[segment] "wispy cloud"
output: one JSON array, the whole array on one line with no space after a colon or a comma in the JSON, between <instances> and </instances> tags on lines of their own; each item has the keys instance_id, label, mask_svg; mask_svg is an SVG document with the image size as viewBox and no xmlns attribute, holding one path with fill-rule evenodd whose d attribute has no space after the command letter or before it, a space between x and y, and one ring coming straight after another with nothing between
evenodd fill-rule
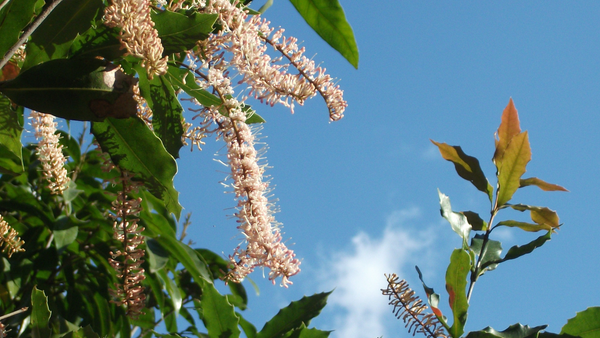
<instances>
[{"instance_id":1,"label":"wispy cloud","mask_svg":"<svg viewBox=\"0 0 600 338\"><path fill-rule=\"evenodd\" d=\"M352 238L351 246L343 251L330 254L331 258L324 263L322 276L324 277L323 285L324 289L335 288L335 292L330 296L328 303L333 319L332 325L335 329L331 337L360 338L390 337L386 328L386 324L394 320L390 307L380 290L386 287L385 273L395 273L402 276L415 274L413 269L414 263L423 264L431 254L435 234L431 227L418 226L420 230L415 230L415 224L420 214L418 207L394 212L387 217L385 227L380 235L372 235L361 231ZM403 328L403 323L394 323L394 327Z\"/></svg>"}]
</instances>

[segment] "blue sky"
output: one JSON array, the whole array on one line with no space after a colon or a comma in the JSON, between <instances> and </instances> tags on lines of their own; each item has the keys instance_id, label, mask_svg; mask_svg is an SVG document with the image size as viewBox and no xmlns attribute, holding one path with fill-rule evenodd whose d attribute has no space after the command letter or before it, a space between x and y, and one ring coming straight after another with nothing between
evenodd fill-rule
<instances>
[{"instance_id":1,"label":"blue sky","mask_svg":"<svg viewBox=\"0 0 600 338\"><path fill-rule=\"evenodd\" d=\"M472 210L487 216L489 208L484 195L456 175L452 165L441 158L429 139L461 146L467 154L478 157L489 180L494 185L493 134L499 126L501 113L512 96L518 110L522 129L529 131L533 157L525 177L535 176L568 188L570 193L547 193L533 187L518 190L512 202L546 206L557 211L564 225L552 240L532 254L504 264L483 276L475 286L466 330L478 330L488 326L501 330L517 322L533 326L550 323L549 331L558 332L567 319L589 306L600 305L598 282L600 275L600 225L597 217L598 195L600 84L600 3L592 1L466 2L398 1L340 1L357 38L361 60L357 71L321 40L286 1L278 0L264 16L300 40L310 56L314 55L340 82L349 105L343 120L330 124L324 101L317 97L291 115L288 109L254 105L267 122L262 132L269 147L267 156L280 212L275 216L284 226L284 237L302 260L302 272L293 278L294 285L287 289L271 285L258 270L250 277L261 287L258 297L246 281L251 297L245 316L259 328L280 308L303 296L336 288L323 314L311 323L320 329L335 330L331 337L408 337L402 322L394 318L380 289L387 285L383 274L393 272L408 280L412 288L424 297L414 266L419 264L428 284L441 294L442 311L449 315L443 277L453 248L460 246L460 240L440 216L437 188L450 197L454 210ZM203 152L183 153L176 182L185 211L193 214L188 239L225 256L231 253L241 238L230 215L235 204L232 194L224 194L220 183L228 169L213 160L224 144L208 139ZM512 245L526 243L542 234L525 233L516 229L503 229L492 236L504 243L505 252ZM498 218L526 220L526 214L504 212ZM265 1L255 0L254 9Z\"/></svg>"}]
</instances>

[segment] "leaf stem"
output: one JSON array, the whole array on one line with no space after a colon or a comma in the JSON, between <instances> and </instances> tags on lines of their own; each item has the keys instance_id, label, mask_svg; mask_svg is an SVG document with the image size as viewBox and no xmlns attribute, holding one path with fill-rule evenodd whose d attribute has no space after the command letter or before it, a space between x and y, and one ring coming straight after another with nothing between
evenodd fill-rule
<instances>
[{"instance_id":1,"label":"leaf stem","mask_svg":"<svg viewBox=\"0 0 600 338\"><path fill-rule=\"evenodd\" d=\"M470 282L467 294L467 303L470 303L470 300L475 283L478 280L481 264L482 259L486 251L488 242L489 242L489 237L493 228L491 226L498 210L495 206L491 213L490 219L488 223L488 228L485 233L480 251L478 255L477 262L474 269L471 272Z\"/></svg>"},{"instance_id":2,"label":"leaf stem","mask_svg":"<svg viewBox=\"0 0 600 338\"><path fill-rule=\"evenodd\" d=\"M21 36L17 42L9 49L0 61L0 69L3 68L10 59L18 49L22 45L26 42L29 37L49 15L63 0L55 0L46 7L42 11L31 24L24 29ZM1 4L4 5L5 3Z\"/></svg>"}]
</instances>

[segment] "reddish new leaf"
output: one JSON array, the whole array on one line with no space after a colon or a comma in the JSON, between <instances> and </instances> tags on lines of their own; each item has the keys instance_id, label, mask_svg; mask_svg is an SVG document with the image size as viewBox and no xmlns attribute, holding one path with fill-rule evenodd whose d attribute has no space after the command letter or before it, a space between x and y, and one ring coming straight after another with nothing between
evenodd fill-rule
<instances>
[{"instance_id":1,"label":"reddish new leaf","mask_svg":"<svg viewBox=\"0 0 600 338\"><path fill-rule=\"evenodd\" d=\"M501 165L505 151L512 139L512 138L521 133L520 124L517 111L511 98L503 112L500 125L496 133L496 138L495 142L496 148L493 159L493 161L498 169Z\"/></svg>"},{"instance_id":2,"label":"reddish new leaf","mask_svg":"<svg viewBox=\"0 0 600 338\"><path fill-rule=\"evenodd\" d=\"M535 177L531 177L533 178L521 179L520 182L520 187L531 186L529 185L534 185L538 187L544 191L563 191L567 192L569 191L565 188L561 186L554 184L549 183Z\"/></svg>"},{"instance_id":3,"label":"reddish new leaf","mask_svg":"<svg viewBox=\"0 0 600 338\"><path fill-rule=\"evenodd\" d=\"M511 199L514 193L520 186L520 182L521 176L525 173L527 164L531 159L531 151L527 133L526 131L512 137L511 141L505 149L500 166L497 165L498 171L498 188L496 205L499 207L503 205Z\"/></svg>"}]
</instances>

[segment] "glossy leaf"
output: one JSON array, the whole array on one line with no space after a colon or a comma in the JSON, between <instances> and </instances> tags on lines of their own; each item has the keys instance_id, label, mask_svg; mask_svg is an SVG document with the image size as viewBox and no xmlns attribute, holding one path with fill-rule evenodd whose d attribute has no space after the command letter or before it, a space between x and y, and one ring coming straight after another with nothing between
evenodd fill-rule
<instances>
[{"instance_id":1,"label":"glossy leaf","mask_svg":"<svg viewBox=\"0 0 600 338\"><path fill-rule=\"evenodd\" d=\"M531 151L527 131L515 135L505 149L502 157L501 164L498 168L498 189L496 205L499 207L503 205L510 200L515 192L520 186L520 182L521 176L525 173L527 164L531 159Z\"/></svg>"},{"instance_id":2,"label":"glossy leaf","mask_svg":"<svg viewBox=\"0 0 600 338\"><path fill-rule=\"evenodd\" d=\"M508 146L514 137L521 132L518 114L511 97L507 106L504 110L501 119L501 123L496 133L495 145L496 147L495 152L493 157L493 161L496 165L497 169L499 170L502 164L505 151Z\"/></svg>"},{"instance_id":3,"label":"glossy leaf","mask_svg":"<svg viewBox=\"0 0 600 338\"><path fill-rule=\"evenodd\" d=\"M170 256L182 264L185 268L192 276L198 285L202 287L205 282L212 283L212 279L205 263L201 261L200 256L192 249L188 245L184 244L177 240L166 236L159 236L154 238L163 248L169 252Z\"/></svg>"},{"instance_id":4,"label":"glossy leaf","mask_svg":"<svg viewBox=\"0 0 600 338\"><path fill-rule=\"evenodd\" d=\"M528 326L524 326L520 324L514 324L509 327L503 331L498 331L490 327L488 327L480 331L469 332L465 338L525 338L529 337L534 338L539 332L547 327L547 325L544 325L531 328Z\"/></svg>"},{"instance_id":5,"label":"glossy leaf","mask_svg":"<svg viewBox=\"0 0 600 338\"><path fill-rule=\"evenodd\" d=\"M530 178L520 180L520 187L531 186L529 185L534 185L538 187L544 191L563 191L568 192L568 190L561 186L554 184L548 183L538 178L534 177Z\"/></svg>"},{"instance_id":6,"label":"glossy leaf","mask_svg":"<svg viewBox=\"0 0 600 338\"><path fill-rule=\"evenodd\" d=\"M517 227L525 231L531 232L535 232L543 230L552 230L552 227L549 226L544 224L537 224L517 221L511 220L505 220L507 221L502 221L497 224L499 226Z\"/></svg>"},{"instance_id":7,"label":"glossy leaf","mask_svg":"<svg viewBox=\"0 0 600 338\"><path fill-rule=\"evenodd\" d=\"M227 302L226 298L217 291L212 284L206 283L202 289L201 306L202 304L202 315L201 317L208 331L208 337L213 338L236 338L240 336L240 331L238 327L239 320L233 306Z\"/></svg>"},{"instance_id":8,"label":"glossy leaf","mask_svg":"<svg viewBox=\"0 0 600 338\"><path fill-rule=\"evenodd\" d=\"M142 95L145 99L148 106L152 111L152 124L154 133L161 139L166 150L175 158L179 158L179 150L183 145L182 141L183 129L182 121L183 109L170 83L166 77L162 76L155 76L151 81L147 76L146 71L140 67L136 69L139 77L139 88Z\"/></svg>"},{"instance_id":9,"label":"glossy leaf","mask_svg":"<svg viewBox=\"0 0 600 338\"><path fill-rule=\"evenodd\" d=\"M218 14L212 14L194 13L189 16L183 14L170 11L162 11L158 13L152 12L152 19L155 24L155 28L158 32L164 49L164 55L182 52L194 48L199 40L205 40L213 29L213 26L217 18Z\"/></svg>"},{"instance_id":10,"label":"glossy leaf","mask_svg":"<svg viewBox=\"0 0 600 338\"><path fill-rule=\"evenodd\" d=\"M449 329L447 322L447 318L444 316L439 308L439 294L435 293L434 289L427 286L424 281L422 274L417 265L415 267L418 273L419 278L421 281L428 300L428 303L432 310L432 311L436 316L442 325Z\"/></svg>"},{"instance_id":11,"label":"glossy leaf","mask_svg":"<svg viewBox=\"0 0 600 338\"><path fill-rule=\"evenodd\" d=\"M27 57L22 69L27 69L40 63L54 59L67 58L71 45L76 37L89 29L92 25L93 19L103 11L103 0L63 0L50 14L35 31L31 36L26 49Z\"/></svg>"},{"instance_id":12,"label":"glossy leaf","mask_svg":"<svg viewBox=\"0 0 600 338\"><path fill-rule=\"evenodd\" d=\"M515 245L509 249L502 261L512 260L524 255L530 253L537 248L542 246L545 242L551 239L552 231L548 231L545 235L541 236L527 244L522 246Z\"/></svg>"},{"instance_id":13,"label":"glossy leaf","mask_svg":"<svg viewBox=\"0 0 600 338\"><path fill-rule=\"evenodd\" d=\"M470 211L462 211L464 212L460 212L467 218L468 223L472 226L472 230L479 231L485 231L488 229L488 225L477 213Z\"/></svg>"},{"instance_id":14,"label":"glossy leaf","mask_svg":"<svg viewBox=\"0 0 600 338\"><path fill-rule=\"evenodd\" d=\"M256 338L281 338L286 337L286 333L292 330L299 328L303 325L309 325L311 319L317 316L326 304L327 297L332 293L328 292L326 293L321 293L310 296L305 296L300 300L292 302L286 307L282 309L272 318L268 321L257 335Z\"/></svg>"},{"instance_id":15,"label":"glossy leaf","mask_svg":"<svg viewBox=\"0 0 600 338\"><path fill-rule=\"evenodd\" d=\"M460 146L451 146L445 143L439 143L430 139L430 141L437 146L441 154L444 159L453 163L458 174L462 178L470 182L479 190L487 194L490 200L492 200L493 189L487 180L480 166L478 159L474 157L465 154Z\"/></svg>"},{"instance_id":16,"label":"glossy leaf","mask_svg":"<svg viewBox=\"0 0 600 338\"><path fill-rule=\"evenodd\" d=\"M452 211L450 202L449 198L438 190L439 199L441 209L440 210L441 214L450 224L453 230L463 239L463 242L466 246L472 226L468 222L467 218L464 214Z\"/></svg>"},{"instance_id":17,"label":"glossy leaf","mask_svg":"<svg viewBox=\"0 0 600 338\"><path fill-rule=\"evenodd\" d=\"M471 258L467 251L462 249L455 249L451 256L449 265L446 274L446 288L449 295L449 302L453 315L453 323L449 331L452 337L459 337L463 334L465 324L467 320L467 312L469 305L467 300L466 291L467 278L468 274L471 269Z\"/></svg>"},{"instance_id":18,"label":"glossy leaf","mask_svg":"<svg viewBox=\"0 0 600 338\"><path fill-rule=\"evenodd\" d=\"M169 260L169 252L164 249L155 239L151 238L146 238L146 246L147 250L146 250L148 258L147 260L149 264L150 268L150 272L155 273L160 270L164 268Z\"/></svg>"},{"instance_id":19,"label":"glossy leaf","mask_svg":"<svg viewBox=\"0 0 600 338\"><path fill-rule=\"evenodd\" d=\"M32 338L46 338L51 336L51 331L48 325L50 320L51 312L48 306L48 299L43 290L39 290L35 285L31 295L31 299L32 309L31 316Z\"/></svg>"},{"instance_id":20,"label":"glossy leaf","mask_svg":"<svg viewBox=\"0 0 600 338\"><path fill-rule=\"evenodd\" d=\"M343 9L337 0L289 0L313 30L325 41L337 51L356 68L358 68L359 56L358 49L351 26L347 22Z\"/></svg>"},{"instance_id":21,"label":"glossy leaf","mask_svg":"<svg viewBox=\"0 0 600 338\"><path fill-rule=\"evenodd\" d=\"M168 211L173 213L178 219L182 208L178 201L178 194L173 185L173 180L177 170L177 165L172 156L168 154L161 142L151 130L138 117L127 119L118 119L108 118L103 122L95 122L92 126L92 132L103 150L109 154L114 164L137 175L144 183L149 192L163 202Z\"/></svg>"},{"instance_id":22,"label":"glossy leaf","mask_svg":"<svg viewBox=\"0 0 600 338\"><path fill-rule=\"evenodd\" d=\"M167 291L170 297L171 305L172 303L174 313L174 317L177 317L182 306L182 296L179 287L175 283L173 279L169 277L166 270L160 270L156 272L162 284Z\"/></svg>"},{"instance_id":23,"label":"glossy leaf","mask_svg":"<svg viewBox=\"0 0 600 338\"><path fill-rule=\"evenodd\" d=\"M0 11L0 56L4 56L9 49L17 42L20 36L21 32L30 21L34 14L35 4L38 0L20 0L18 1L9 1Z\"/></svg>"},{"instance_id":24,"label":"glossy leaf","mask_svg":"<svg viewBox=\"0 0 600 338\"><path fill-rule=\"evenodd\" d=\"M556 212L546 207L542 207L532 206L521 204L517 204L515 205L511 205L511 208L521 211L529 210L532 221L541 226L547 229L557 229L560 225L559 218Z\"/></svg>"},{"instance_id":25,"label":"glossy leaf","mask_svg":"<svg viewBox=\"0 0 600 338\"><path fill-rule=\"evenodd\" d=\"M486 244L485 251L481 253L482 246L484 241L484 236L478 234L472 239L470 248L477 254L481 256L479 273L477 277L483 275L486 271L490 271L495 269L498 263L502 251L502 247L501 242L493 240L488 240Z\"/></svg>"},{"instance_id":26,"label":"glossy leaf","mask_svg":"<svg viewBox=\"0 0 600 338\"><path fill-rule=\"evenodd\" d=\"M567 324L563 326L560 333L562 334L566 334L583 338L595 338L600 337L600 307L591 307L583 311L577 313L576 316L568 320Z\"/></svg>"},{"instance_id":27,"label":"glossy leaf","mask_svg":"<svg viewBox=\"0 0 600 338\"><path fill-rule=\"evenodd\" d=\"M136 80L120 71L117 67L98 59L77 59L64 59L48 61L23 72L15 79L0 83L0 91L18 104L37 111L72 120L91 121L100 121L107 117L126 118L137 114L137 103L133 98L133 91L132 87Z\"/></svg>"},{"instance_id":28,"label":"glossy leaf","mask_svg":"<svg viewBox=\"0 0 600 338\"><path fill-rule=\"evenodd\" d=\"M13 156L21 162L22 160L22 153L21 136L24 122L23 119L23 108L19 107L13 108L11 102L7 97L0 95L0 146L6 149ZM8 160L9 159L3 156L3 158Z\"/></svg>"}]
</instances>

